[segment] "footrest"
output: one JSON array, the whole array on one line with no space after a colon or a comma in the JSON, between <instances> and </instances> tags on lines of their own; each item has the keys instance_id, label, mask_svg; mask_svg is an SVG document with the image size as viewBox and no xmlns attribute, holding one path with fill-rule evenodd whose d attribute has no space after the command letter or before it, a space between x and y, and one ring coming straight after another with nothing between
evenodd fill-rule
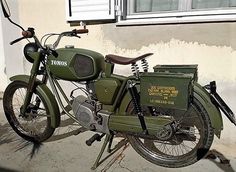
<instances>
[{"instance_id":1,"label":"footrest","mask_svg":"<svg viewBox=\"0 0 236 172\"><path fill-rule=\"evenodd\" d=\"M102 137L106 134L100 134L102 135L96 134L94 134L91 138L86 141L86 145L89 146L90 146L94 143L93 142L97 141L101 141Z\"/></svg>"}]
</instances>

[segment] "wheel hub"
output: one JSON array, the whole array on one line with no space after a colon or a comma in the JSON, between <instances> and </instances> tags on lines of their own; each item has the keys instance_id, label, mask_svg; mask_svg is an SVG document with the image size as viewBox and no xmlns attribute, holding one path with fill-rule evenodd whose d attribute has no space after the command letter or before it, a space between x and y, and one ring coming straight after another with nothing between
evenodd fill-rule
<instances>
[{"instance_id":1,"label":"wheel hub","mask_svg":"<svg viewBox=\"0 0 236 172\"><path fill-rule=\"evenodd\" d=\"M170 125L167 125L160 130L157 134L156 136L158 139L159 140L165 141L171 139L172 137L175 133L175 126L174 128L173 124L168 124Z\"/></svg>"},{"instance_id":2,"label":"wheel hub","mask_svg":"<svg viewBox=\"0 0 236 172\"><path fill-rule=\"evenodd\" d=\"M19 116L26 120L31 120L37 117L37 107L36 109L35 105L32 104L28 105L28 106L25 113L23 114L22 112L23 104L20 109L21 114Z\"/></svg>"}]
</instances>

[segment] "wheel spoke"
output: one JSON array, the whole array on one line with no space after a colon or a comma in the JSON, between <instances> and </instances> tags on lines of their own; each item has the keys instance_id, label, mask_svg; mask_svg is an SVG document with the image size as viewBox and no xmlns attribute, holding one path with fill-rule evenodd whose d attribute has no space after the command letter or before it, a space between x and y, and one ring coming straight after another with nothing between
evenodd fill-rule
<instances>
[{"instance_id":1,"label":"wheel spoke","mask_svg":"<svg viewBox=\"0 0 236 172\"><path fill-rule=\"evenodd\" d=\"M22 100L24 101L25 97L24 93L22 93L22 89L19 89L19 92Z\"/></svg>"},{"instance_id":2,"label":"wheel spoke","mask_svg":"<svg viewBox=\"0 0 236 172\"><path fill-rule=\"evenodd\" d=\"M189 104L189 108L187 111L166 109L158 107L150 108L148 109L155 109L155 116L172 116L175 121L173 128L173 135L170 135L169 139L164 141L160 140L152 140L146 139L143 143L140 138L136 136L129 136L133 139L130 139L131 144L135 149L139 153L146 158L146 159L159 165L166 164L163 166L174 167L182 167L188 165L197 161L199 157L196 158L197 154L198 148L202 146L209 148L213 139L213 130L211 127L210 120L208 115L201 103L194 99L193 103ZM146 107L144 107L145 111L143 111L147 117L151 115L148 111ZM131 112L127 111L131 114L133 114L131 110ZM191 162L188 162L188 158Z\"/></svg>"},{"instance_id":3,"label":"wheel spoke","mask_svg":"<svg viewBox=\"0 0 236 172\"><path fill-rule=\"evenodd\" d=\"M29 136L35 138L37 135L37 138L44 137L44 136L48 129L48 121L50 118L50 114L48 114L44 104L40 97L40 96L33 92L30 103L27 107L27 112L23 115L19 115L21 114L20 109L23 107L26 93L27 93L27 86L26 84L22 84L21 82L13 84L14 82L12 84L11 90L7 92L9 92L9 96L5 102L8 102L8 107L11 120L13 124L16 128L18 132L25 136ZM50 130L51 134L52 134L54 130Z\"/></svg>"}]
</instances>

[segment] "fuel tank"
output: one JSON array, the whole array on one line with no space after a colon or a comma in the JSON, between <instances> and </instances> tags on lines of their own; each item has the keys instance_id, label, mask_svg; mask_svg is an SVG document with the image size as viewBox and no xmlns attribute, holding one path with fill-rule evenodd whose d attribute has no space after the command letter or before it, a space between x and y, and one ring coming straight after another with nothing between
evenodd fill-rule
<instances>
[{"instance_id":1,"label":"fuel tank","mask_svg":"<svg viewBox=\"0 0 236 172\"><path fill-rule=\"evenodd\" d=\"M101 71L104 69L104 56L97 52L85 49L75 48L61 48L56 50L57 54L58 52L58 57L53 57L55 56L51 55L48 57L48 64L51 74L55 77L59 79L67 80L72 81L86 81L96 79Z\"/></svg>"}]
</instances>

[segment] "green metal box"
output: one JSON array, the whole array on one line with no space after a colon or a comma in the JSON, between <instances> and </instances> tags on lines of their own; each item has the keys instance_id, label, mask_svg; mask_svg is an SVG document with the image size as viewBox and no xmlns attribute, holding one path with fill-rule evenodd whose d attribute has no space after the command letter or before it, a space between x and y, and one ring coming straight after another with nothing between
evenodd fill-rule
<instances>
[{"instance_id":1,"label":"green metal box","mask_svg":"<svg viewBox=\"0 0 236 172\"><path fill-rule=\"evenodd\" d=\"M198 79L198 65L192 64L194 65L158 65L154 66L154 72L162 72L179 73L189 73L194 75L194 81L197 81Z\"/></svg>"},{"instance_id":2,"label":"green metal box","mask_svg":"<svg viewBox=\"0 0 236 172\"><path fill-rule=\"evenodd\" d=\"M119 90L121 83L120 81L114 78L102 78L95 82L95 89L96 95L99 101L104 104L107 105L112 105Z\"/></svg>"},{"instance_id":3,"label":"green metal box","mask_svg":"<svg viewBox=\"0 0 236 172\"><path fill-rule=\"evenodd\" d=\"M140 97L141 105L153 106L157 107L168 108L174 109L187 110L192 98L193 92L193 88L192 84L193 78L193 74L173 73L157 72L153 72L155 73L143 73L140 77L140 88L141 86L140 93Z\"/></svg>"}]
</instances>

